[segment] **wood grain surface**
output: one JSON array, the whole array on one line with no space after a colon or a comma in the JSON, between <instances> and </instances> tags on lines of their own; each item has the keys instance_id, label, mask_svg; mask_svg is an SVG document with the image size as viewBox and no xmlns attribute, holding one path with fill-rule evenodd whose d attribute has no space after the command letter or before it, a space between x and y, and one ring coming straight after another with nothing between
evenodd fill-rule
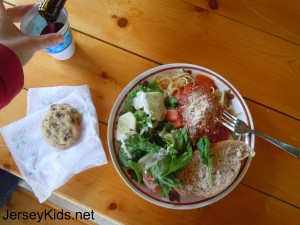
<instances>
[{"instance_id":1,"label":"wood grain surface","mask_svg":"<svg viewBox=\"0 0 300 225\"><path fill-rule=\"evenodd\" d=\"M76 0L67 3L66 7L69 13L69 18L71 27L95 38L146 58L163 64L174 62L186 62L201 65L217 72L224 76L236 86L245 97L254 99L258 102L300 119L300 104L296 104L292 98L285 98L282 92L300 99L300 92L297 92L297 85L300 81L299 57L300 51L300 46L267 33L253 27L247 26L235 20L219 15L208 10L203 10L197 6L178 0L128 1L89 1L88 5L84 1ZM12 4L21 4L27 3L31 1L11 0ZM99 57L101 51L91 51L95 54ZM85 42L86 51L89 43Z\"/></svg>"},{"instance_id":2,"label":"wood grain surface","mask_svg":"<svg viewBox=\"0 0 300 225\"><path fill-rule=\"evenodd\" d=\"M219 0L184 0L184 1L198 6L211 11L215 13L239 22L262 31L268 33L299 45L300 43L300 30L299 26L300 16L300 6L298 0L292 0L287 3L285 0L274 0L270 1L266 0L225 0L227 1Z\"/></svg>"},{"instance_id":3,"label":"wood grain surface","mask_svg":"<svg viewBox=\"0 0 300 225\"><path fill-rule=\"evenodd\" d=\"M268 1L264 0L247 1L165 0L143 0L127 1L123 0L87 1L72 0L66 3L73 36L76 43L76 54L68 61L57 61L42 51L35 54L30 63L24 67L25 87L9 106L0 111L0 127L18 120L26 116L27 89L34 87L41 87L67 85L88 85L97 111L100 127L100 136L108 158L108 164L87 170L74 176L67 184L55 191L57 195L86 208L95 210L99 215L121 224L295 224L299 224L300 216L300 167L299 160L273 145L257 137L255 141L256 154L245 177L233 192L223 199L209 206L199 209L178 211L160 207L147 202L135 194L122 180L116 171L110 158L107 142L107 126L109 115L115 100L124 87L133 79L144 71L161 64L177 62L192 63L206 67L220 74L230 81L240 92L246 100L251 112L256 129L297 147L300 147L300 69L299 12L300 3L294 0L288 2L281 0ZM20 176L20 174L2 138L0 138L0 167ZM9 0L10 5L26 4L33 1Z\"/></svg>"}]
</instances>

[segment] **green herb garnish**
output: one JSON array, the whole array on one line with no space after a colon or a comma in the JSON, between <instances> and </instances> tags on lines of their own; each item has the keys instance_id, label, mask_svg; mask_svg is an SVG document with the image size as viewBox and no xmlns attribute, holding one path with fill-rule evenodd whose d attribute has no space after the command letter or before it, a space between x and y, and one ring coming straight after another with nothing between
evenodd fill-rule
<instances>
[{"instance_id":1,"label":"green herb garnish","mask_svg":"<svg viewBox=\"0 0 300 225\"><path fill-rule=\"evenodd\" d=\"M177 107L178 101L175 97L166 97L165 102L165 104L166 108L171 109L175 109Z\"/></svg>"},{"instance_id":2,"label":"green herb garnish","mask_svg":"<svg viewBox=\"0 0 300 225\"><path fill-rule=\"evenodd\" d=\"M201 154L201 157L202 163L208 167L208 175L211 183L212 185L212 162L210 152L210 142L208 138L207 137L203 137L201 138L200 138L196 145L196 147L200 150Z\"/></svg>"}]
</instances>

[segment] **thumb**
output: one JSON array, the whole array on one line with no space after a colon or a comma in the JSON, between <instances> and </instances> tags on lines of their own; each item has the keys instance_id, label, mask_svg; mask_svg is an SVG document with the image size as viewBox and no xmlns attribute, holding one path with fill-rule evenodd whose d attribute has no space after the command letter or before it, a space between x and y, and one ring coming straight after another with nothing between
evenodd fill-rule
<instances>
[{"instance_id":1,"label":"thumb","mask_svg":"<svg viewBox=\"0 0 300 225\"><path fill-rule=\"evenodd\" d=\"M51 34L47 34L39 36L32 37L33 48L37 51L45 48L57 45L64 42L64 38L62 34L56 33L49 33Z\"/></svg>"}]
</instances>

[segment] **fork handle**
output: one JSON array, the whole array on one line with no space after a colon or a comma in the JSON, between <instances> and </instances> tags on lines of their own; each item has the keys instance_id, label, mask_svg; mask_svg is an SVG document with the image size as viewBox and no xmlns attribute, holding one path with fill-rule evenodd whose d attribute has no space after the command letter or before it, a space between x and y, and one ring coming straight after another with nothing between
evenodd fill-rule
<instances>
[{"instance_id":1,"label":"fork handle","mask_svg":"<svg viewBox=\"0 0 300 225\"><path fill-rule=\"evenodd\" d=\"M299 157L300 155L300 149L284 143L278 140L263 133L256 131L252 130L251 133L252 133L259 136L281 148L294 156Z\"/></svg>"}]
</instances>

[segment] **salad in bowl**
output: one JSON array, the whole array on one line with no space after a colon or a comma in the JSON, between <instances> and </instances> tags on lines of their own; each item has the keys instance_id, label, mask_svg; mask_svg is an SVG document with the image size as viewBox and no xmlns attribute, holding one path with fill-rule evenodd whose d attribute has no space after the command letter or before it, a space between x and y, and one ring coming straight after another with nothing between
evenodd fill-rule
<instances>
[{"instance_id":1,"label":"salad in bowl","mask_svg":"<svg viewBox=\"0 0 300 225\"><path fill-rule=\"evenodd\" d=\"M150 202L164 207L182 209L197 208L213 203L228 194L241 180L247 169L253 155L254 139L251 135L238 137L220 123L222 111L225 110L238 116L253 127L251 116L247 106L242 97L232 85L219 75L205 68L189 64L169 64L154 68L143 73L130 83L119 96L112 110L109 122L108 140L111 157L116 168L123 180L139 195Z\"/></svg>"}]
</instances>

